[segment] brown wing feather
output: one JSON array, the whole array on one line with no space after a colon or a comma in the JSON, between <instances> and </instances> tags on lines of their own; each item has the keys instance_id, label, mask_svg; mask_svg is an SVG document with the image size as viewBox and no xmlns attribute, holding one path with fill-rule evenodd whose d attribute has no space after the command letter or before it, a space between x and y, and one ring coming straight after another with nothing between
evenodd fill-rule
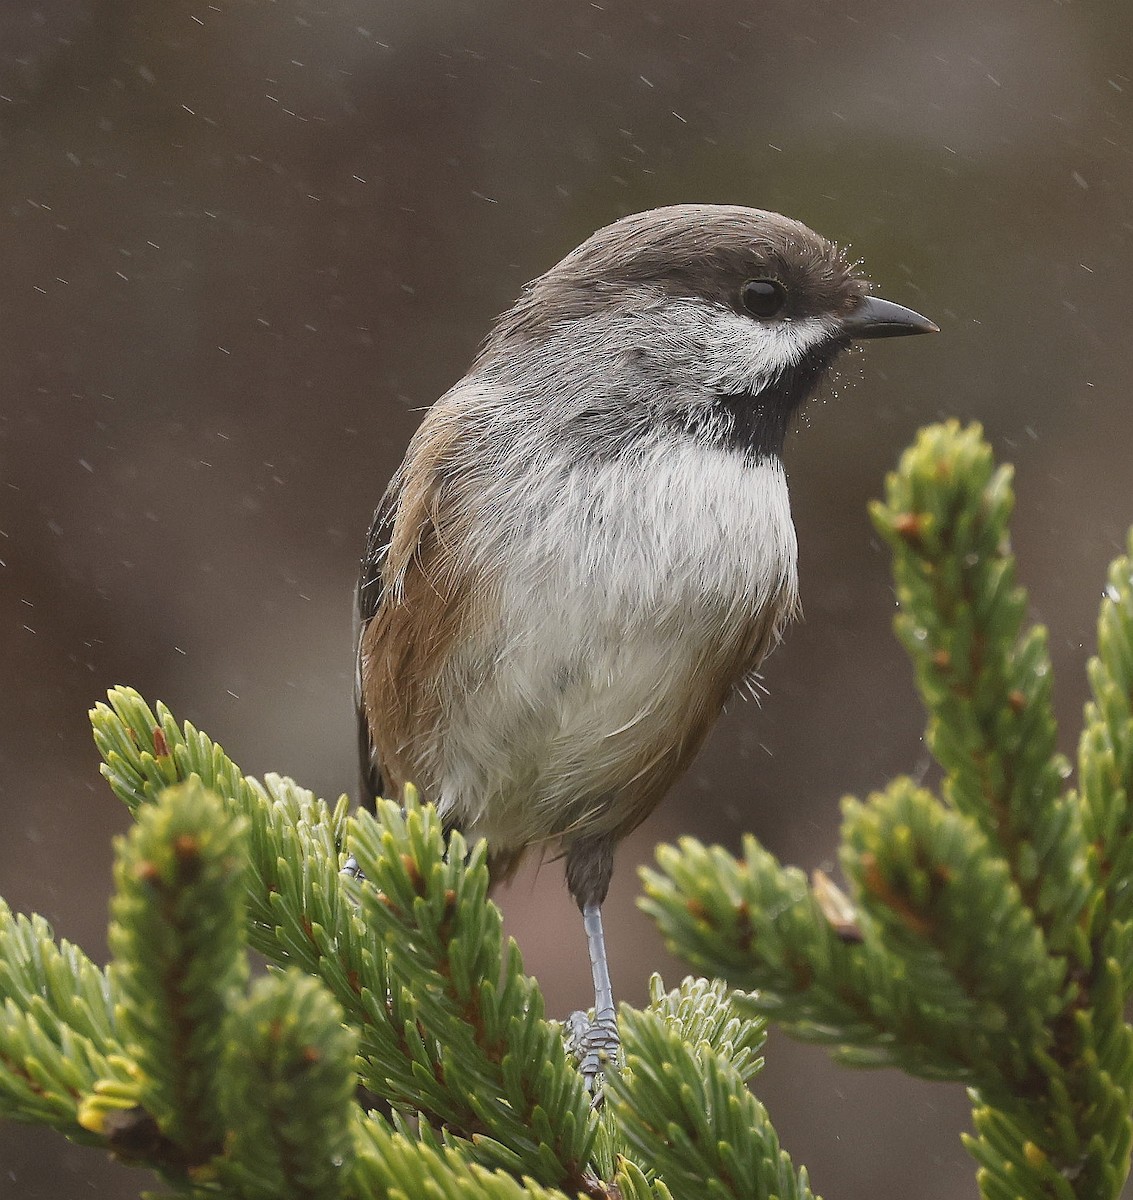
<instances>
[{"instance_id":1,"label":"brown wing feather","mask_svg":"<svg viewBox=\"0 0 1133 1200\"><path fill-rule=\"evenodd\" d=\"M392 524L392 515L384 500L373 516L369 530L355 598L355 681L354 692L360 775L359 804L374 813L376 799L383 793L383 782L380 768L377 762L362 694L361 647L363 633L379 610L383 594L383 572Z\"/></svg>"},{"instance_id":2,"label":"brown wing feather","mask_svg":"<svg viewBox=\"0 0 1133 1200\"><path fill-rule=\"evenodd\" d=\"M434 407L414 437L405 460L390 485L374 523L360 592L359 683L360 726L363 734L363 772L379 770L386 789L396 796L408 780L427 792L430 781L426 754L441 719L437 677L464 627L473 593L469 579L458 569L451 548L461 540L464 507L458 503L460 482L454 468L460 426L454 408L441 404Z\"/></svg>"}]
</instances>

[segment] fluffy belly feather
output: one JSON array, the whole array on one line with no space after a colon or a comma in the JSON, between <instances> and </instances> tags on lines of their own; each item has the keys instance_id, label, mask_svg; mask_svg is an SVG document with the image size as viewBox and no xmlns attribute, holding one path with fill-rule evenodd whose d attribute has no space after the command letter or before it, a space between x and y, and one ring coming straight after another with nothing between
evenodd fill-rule
<instances>
[{"instance_id":1,"label":"fluffy belly feather","mask_svg":"<svg viewBox=\"0 0 1133 1200\"><path fill-rule=\"evenodd\" d=\"M733 686L758 665L797 605L796 545L784 473L778 460L750 464L742 456L690 442L675 452L672 442L629 463L618 461L557 476L558 488L528 497L527 555L497 581L496 619L455 657L445 675L450 720L433 757L438 804L474 836L486 836L498 851L540 840L571 840L575 835L623 832L643 819L698 748ZM485 574L516 556L499 553L508 531L501 528L496 544L486 541Z\"/></svg>"}]
</instances>

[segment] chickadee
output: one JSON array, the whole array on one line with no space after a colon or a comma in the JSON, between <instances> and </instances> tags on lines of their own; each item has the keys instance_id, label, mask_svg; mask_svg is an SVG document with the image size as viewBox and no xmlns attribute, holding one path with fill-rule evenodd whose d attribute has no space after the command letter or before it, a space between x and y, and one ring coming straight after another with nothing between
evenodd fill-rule
<instances>
[{"instance_id":1,"label":"chickadee","mask_svg":"<svg viewBox=\"0 0 1133 1200\"><path fill-rule=\"evenodd\" d=\"M583 913L595 988L595 1021L582 1036L583 1070L591 1080L619 1042L599 912L610 884L616 844L648 815L697 752L728 698L751 677L797 610L796 540L781 453L788 424L850 340L933 332L938 327L916 312L873 296L838 248L797 221L747 207L687 204L641 212L601 229L530 285L494 326L466 375L429 409L374 516L359 583L358 704L364 781L372 795L413 782L449 826L487 841L493 885L510 878L525 853L557 849L565 860L566 884Z\"/></svg>"}]
</instances>

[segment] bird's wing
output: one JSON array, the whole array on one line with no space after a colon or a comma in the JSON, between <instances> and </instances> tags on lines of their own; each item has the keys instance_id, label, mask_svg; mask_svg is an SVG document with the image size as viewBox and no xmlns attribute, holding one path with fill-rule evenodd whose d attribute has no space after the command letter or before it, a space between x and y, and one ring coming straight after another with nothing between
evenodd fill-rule
<instances>
[{"instance_id":1,"label":"bird's wing","mask_svg":"<svg viewBox=\"0 0 1133 1200\"><path fill-rule=\"evenodd\" d=\"M462 426L455 404L446 398L429 410L371 523L357 594L358 623L356 693L363 803L379 795L383 787L398 790L410 780L428 795L424 760L440 720L439 674L466 618L474 589L460 567L466 556L458 552L467 531L469 481L459 468L458 443Z\"/></svg>"},{"instance_id":2,"label":"bird's wing","mask_svg":"<svg viewBox=\"0 0 1133 1200\"><path fill-rule=\"evenodd\" d=\"M362 673L362 647L365 631L378 612L383 598L383 575L392 527L393 514L388 493L375 512L369 528L355 599L355 666L354 687L360 774L360 803L370 811L374 811L376 798L382 794L383 780L371 735L363 698Z\"/></svg>"}]
</instances>

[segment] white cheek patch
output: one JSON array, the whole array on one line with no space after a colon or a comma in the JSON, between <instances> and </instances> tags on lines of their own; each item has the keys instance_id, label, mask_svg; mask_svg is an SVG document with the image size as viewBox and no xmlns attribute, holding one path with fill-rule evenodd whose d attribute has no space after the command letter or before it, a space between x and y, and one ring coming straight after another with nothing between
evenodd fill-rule
<instances>
[{"instance_id":1,"label":"white cheek patch","mask_svg":"<svg viewBox=\"0 0 1133 1200\"><path fill-rule=\"evenodd\" d=\"M837 336L838 322L830 317L808 317L796 320L762 321L719 307L712 307L699 303L671 305L665 316L679 345L682 341L694 357L699 380L709 389L721 394L738 394L761 391L782 373L798 364L808 352Z\"/></svg>"}]
</instances>

